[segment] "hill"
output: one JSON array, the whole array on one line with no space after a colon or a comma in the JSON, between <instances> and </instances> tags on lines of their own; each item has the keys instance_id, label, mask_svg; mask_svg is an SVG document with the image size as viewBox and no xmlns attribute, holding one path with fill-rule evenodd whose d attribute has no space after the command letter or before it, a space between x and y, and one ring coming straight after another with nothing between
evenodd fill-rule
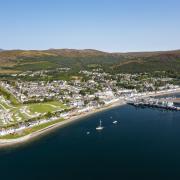
<instances>
[{"instance_id":1,"label":"hill","mask_svg":"<svg viewBox=\"0 0 180 180\"><path fill-rule=\"evenodd\" d=\"M0 65L1 73L9 73L20 72L29 70L33 70L52 69L59 67L69 67L74 71L78 71L81 69L89 69L99 67L103 68L105 71L118 72L138 72L161 71L171 71L180 72L180 50L173 51L153 52L140 52L118 53L110 53L89 49L82 50L68 49L50 49L41 51L33 50L18 50L4 51L0 51Z\"/></svg>"}]
</instances>

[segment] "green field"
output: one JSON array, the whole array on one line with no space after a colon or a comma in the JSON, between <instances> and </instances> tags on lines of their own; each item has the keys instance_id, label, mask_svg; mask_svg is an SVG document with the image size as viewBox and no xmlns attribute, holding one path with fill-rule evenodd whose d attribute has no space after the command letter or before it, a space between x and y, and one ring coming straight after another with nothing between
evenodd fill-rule
<instances>
[{"instance_id":1,"label":"green field","mask_svg":"<svg viewBox=\"0 0 180 180\"><path fill-rule=\"evenodd\" d=\"M63 105L61 102L55 101L43 103L38 103L22 105L23 104L15 105L5 97L4 97L1 92L0 97L0 125L1 127L4 126L15 124L19 122L23 122L29 119L41 116L46 114L47 113L52 113L57 111L62 110L67 108L67 106ZM11 116L7 119L6 118L6 117L10 115ZM5 115L3 115L4 113L5 111ZM7 120L3 120L5 119Z\"/></svg>"},{"instance_id":2,"label":"green field","mask_svg":"<svg viewBox=\"0 0 180 180\"><path fill-rule=\"evenodd\" d=\"M11 104L16 105L20 104L16 98L10 93L2 87L0 85L0 95L1 95L6 99L10 100L11 102Z\"/></svg>"},{"instance_id":3,"label":"green field","mask_svg":"<svg viewBox=\"0 0 180 180\"><path fill-rule=\"evenodd\" d=\"M55 101L51 102L45 103L41 103L31 104L27 106L31 112L36 113L36 112L38 113L42 113L53 112L63 109L67 108L66 107L66 106L59 102Z\"/></svg>"}]
</instances>

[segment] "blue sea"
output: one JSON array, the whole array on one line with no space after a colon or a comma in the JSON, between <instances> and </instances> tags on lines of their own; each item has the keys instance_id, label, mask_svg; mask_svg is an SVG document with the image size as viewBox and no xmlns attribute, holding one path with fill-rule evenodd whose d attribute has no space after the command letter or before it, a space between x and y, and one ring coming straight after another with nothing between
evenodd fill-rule
<instances>
[{"instance_id":1,"label":"blue sea","mask_svg":"<svg viewBox=\"0 0 180 180\"><path fill-rule=\"evenodd\" d=\"M78 180L112 180L116 179L121 180L161 180L176 180L180 179L180 112L165 111L157 109L148 109L150 108L141 109L126 105L95 114L80 120L67 126L62 127L48 134L42 136L27 143L13 147L0 149L0 180L32 180L36 179L51 180L67 180L71 179ZM99 132L96 129L102 119L103 130ZM118 124L113 124L112 121L118 121Z\"/></svg>"}]
</instances>

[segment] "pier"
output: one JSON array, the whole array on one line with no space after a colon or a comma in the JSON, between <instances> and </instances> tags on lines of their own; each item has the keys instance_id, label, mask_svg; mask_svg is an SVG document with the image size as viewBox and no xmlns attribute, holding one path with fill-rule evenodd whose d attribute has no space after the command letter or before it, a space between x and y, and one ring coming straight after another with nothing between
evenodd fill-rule
<instances>
[{"instance_id":1,"label":"pier","mask_svg":"<svg viewBox=\"0 0 180 180\"><path fill-rule=\"evenodd\" d=\"M162 98L158 99L154 98L143 98L139 99L135 98L136 99L133 99L127 102L128 104L138 107L144 107L159 108L163 109L176 111L180 111L180 106L177 105L180 105L180 98Z\"/></svg>"}]
</instances>

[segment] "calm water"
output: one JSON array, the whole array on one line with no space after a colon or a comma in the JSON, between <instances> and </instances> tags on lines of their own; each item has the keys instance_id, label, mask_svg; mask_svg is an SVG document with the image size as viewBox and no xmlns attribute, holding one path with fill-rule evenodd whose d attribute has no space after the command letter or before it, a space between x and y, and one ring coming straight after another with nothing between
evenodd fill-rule
<instances>
[{"instance_id":1,"label":"calm water","mask_svg":"<svg viewBox=\"0 0 180 180\"><path fill-rule=\"evenodd\" d=\"M171 112L149 109L139 109L129 106L123 106L100 113L94 115L85 119L72 124L66 127L59 129L52 133L42 137L39 140L13 148L0 150L0 179L13 180L31 180L35 179L54 180L67 180L71 179L84 180L94 180L99 179L103 180L120 179L124 180L147 179L153 180L158 179L172 179L170 180L180 179L180 112ZM101 119L105 128L102 132L97 132L95 129ZM119 123L115 125L111 123L116 119ZM86 134L87 131L91 131L89 135Z\"/></svg>"}]
</instances>

